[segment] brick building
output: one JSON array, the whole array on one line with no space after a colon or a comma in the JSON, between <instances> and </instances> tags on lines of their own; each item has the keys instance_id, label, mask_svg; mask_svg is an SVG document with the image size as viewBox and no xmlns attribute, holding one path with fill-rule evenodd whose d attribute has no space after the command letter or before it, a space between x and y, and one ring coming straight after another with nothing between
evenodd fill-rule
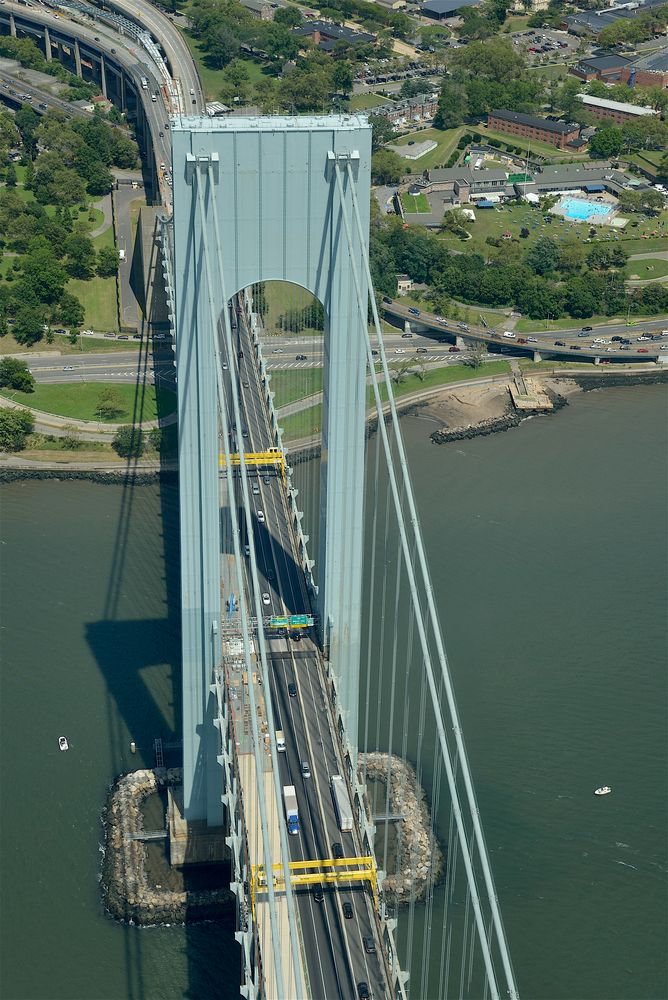
<instances>
[{"instance_id":1,"label":"brick building","mask_svg":"<svg viewBox=\"0 0 668 1000\"><path fill-rule=\"evenodd\" d=\"M488 113L488 127L497 131L548 143L560 149L573 148L573 144L577 144L579 138L580 128L578 124L552 120L502 109L498 109Z\"/></svg>"},{"instance_id":2,"label":"brick building","mask_svg":"<svg viewBox=\"0 0 668 1000\"><path fill-rule=\"evenodd\" d=\"M599 119L613 122L617 124L624 124L629 121L635 121L648 116L658 116L659 112L651 108L629 104L624 102L618 102L582 94L576 95L591 115Z\"/></svg>"},{"instance_id":3,"label":"brick building","mask_svg":"<svg viewBox=\"0 0 668 1000\"><path fill-rule=\"evenodd\" d=\"M293 30L293 35L300 37L307 37L323 51L331 52L335 49L337 42L344 41L351 45L358 43L372 43L376 41L376 36L368 32L358 31L323 20L308 20Z\"/></svg>"},{"instance_id":4,"label":"brick building","mask_svg":"<svg viewBox=\"0 0 668 1000\"><path fill-rule=\"evenodd\" d=\"M622 74L624 69L631 66L631 59L617 54L606 54L606 55L580 59L578 63L570 68L569 73L586 82L593 80L600 80L604 82L618 83L622 81Z\"/></svg>"},{"instance_id":5,"label":"brick building","mask_svg":"<svg viewBox=\"0 0 668 1000\"><path fill-rule=\"evenodd\" d=\"M656 86L666 89L668 88L668 46L659 51L638 59L632 64L624 68L621 75L621 82L633 86L651 87Z\"/></svg>"}]
</instances>

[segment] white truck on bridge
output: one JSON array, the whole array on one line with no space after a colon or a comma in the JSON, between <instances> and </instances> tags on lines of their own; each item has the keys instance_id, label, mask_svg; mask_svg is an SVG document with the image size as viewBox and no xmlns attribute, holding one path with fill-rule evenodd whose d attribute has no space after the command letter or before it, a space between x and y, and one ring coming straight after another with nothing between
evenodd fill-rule
<instances>
[{"instance_id":1,"label":"white truck on bridge","mask_svg":"<svg viewBox=\"0 0 668 1000\"><path fill-rule=\"evenodd\" d=\"M353 813L348 794L344 778L340 775L335 775L330 778L333 799L339 827L342 832L351 832L353 829Z\"/></svg>"},{"instance_id":2,"label":"white truck on bridge","mask_svg":"<svg viewBox=\"0 0 668 1000\"><path fill-rule=\"evenodd\" d=\"M285 810L289 834L299 834L300 830L296 791L294 786L284 786L283 791Z\"/></svg>"}]
</instances>

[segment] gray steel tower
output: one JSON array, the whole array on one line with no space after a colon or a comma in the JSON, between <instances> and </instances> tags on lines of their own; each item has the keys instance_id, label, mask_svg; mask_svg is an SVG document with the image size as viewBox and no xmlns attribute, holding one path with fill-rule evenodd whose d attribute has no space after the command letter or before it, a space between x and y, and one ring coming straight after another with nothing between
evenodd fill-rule
<instances>
[{"instance_id":1,"label":"gray steel tower","mask_svg":"<svg viewBox=\"0 0 668 1000\"><path fill-rule=\"evenodd\" d=\"M183 693L184 800L186 819L222 823L218 735L213 725L213 702L209 689L214 661L219 654L215 622L221 620L221 539L218 480L219 447L214 346L217 330L211 329L204 276L204 245L214 248L219 235L227 299L255 282L282 279L303 286L321 301L325 310L323 433L321 479L318 613L323 638L337 686L340 713L355 759L358 719L366 386L366 362L363 331L353 276L355 270L362 292L366 291L363 245L348 248L333 163L351 164L353 181L344 170L343 201L349 219L353 214L349 183L354 183L367 232L370 189L371 130L364 115L331 115L319 117L182 118L172 128L175 285L179 431ZM219 216L215 228L206 177L213 177ZM222 288L213 312L220 317L225 306ZM198 208L198 188L204 195L205 223Z\"/></svg>"}]
</instances>

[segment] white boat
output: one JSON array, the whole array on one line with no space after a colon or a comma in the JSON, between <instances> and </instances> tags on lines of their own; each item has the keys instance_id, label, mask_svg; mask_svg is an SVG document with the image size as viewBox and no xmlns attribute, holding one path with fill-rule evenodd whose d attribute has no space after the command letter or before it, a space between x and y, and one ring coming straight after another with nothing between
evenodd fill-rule
<instances>
[{"instance_id":1,"label":"white boat","mask_svg":"<svg viewBox=\"0 0 668 1000\"><path fill-rule=\"evenodd\" d=\"M610 786L601 786L594 791L594 794L598 796L610 794L612 790Z\"/></svg>"},{"instance_id":2,"label":"white boat","mask_svg":"<svg viewBox=\"0 0 668 1000\"><path fill-rule=\"evenodd\" d=\"M61 736L58 738L59 748L61 751L65 751L69 749L69 745L67 740L65 736Z\"/></svg>"}]
</instances>

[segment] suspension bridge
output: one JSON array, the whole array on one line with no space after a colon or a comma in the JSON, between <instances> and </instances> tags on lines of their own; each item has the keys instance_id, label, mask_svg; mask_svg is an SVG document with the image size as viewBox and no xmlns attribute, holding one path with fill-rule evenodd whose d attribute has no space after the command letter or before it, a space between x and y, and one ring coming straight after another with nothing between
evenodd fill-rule
<instances>
[{"instance_id":1,"label":"suspension bridge","mask_svg":"<svg viewBox=\"0 0 668 1000\"><path fill-rule=\"evenodd\" d=\"M172 120L173 214L161 227L165 280L175 334L179 427L183 684L183 813L186 823L224 828L233 869L244 996L251 998L518 997L433 593L369 267L371 129L364 115ZM407 774L427 793L426 838L420 847L398 802ZM316 402L289 427L278 418L279 406L312 395ZM280 369L285 350L295 357L322 353L322 368ZM317 443L319 458L295 464L295 438ZM390 894L391 873L421 871L426 877ZM369 754L386 762L387 774L369 768ZM446 858L443 872L429 862L439 850ZM376 435L369 441L368 413L376 416ZM394 760L411 764L390 773Z\"/></svg>"}]
</instances>

